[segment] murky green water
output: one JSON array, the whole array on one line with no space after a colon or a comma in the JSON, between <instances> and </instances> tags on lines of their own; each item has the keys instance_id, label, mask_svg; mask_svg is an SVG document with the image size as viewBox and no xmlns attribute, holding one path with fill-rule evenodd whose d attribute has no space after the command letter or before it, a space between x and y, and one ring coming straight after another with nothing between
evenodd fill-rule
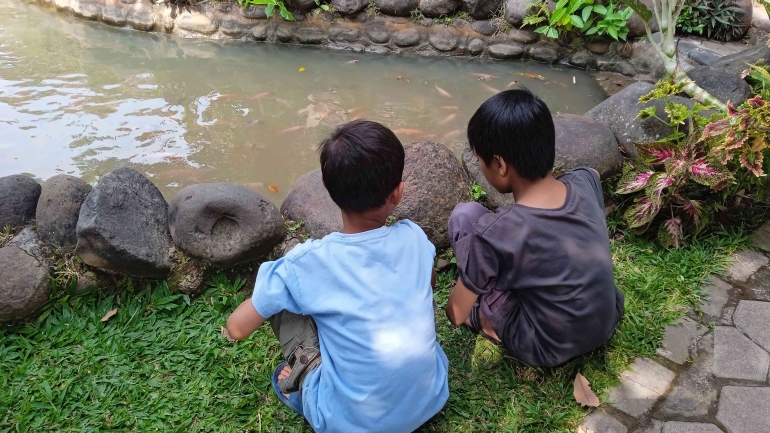
<instances>
[{"instance_id":1,"label":"murky green water","mask_svg":"<svg viewBox=\"0 0 770 433\"><path fill-rule=\"evenodd\" d=\"M294 180L317 165L316 144L337 124L359 117L379 121L395 130L403 142L428 139L442 142L459 152L468 119L483 100L517 80L544 98L553 112L583 113L605 98L587 74L577 70L528 63L374 55L242 42L215 42L184 39L115 28L53 13L17 0L0 0L0 176L27 172L42 180L64 172L92 181L118 166L131 166L151 178L168 198L185 185L204 182L232 181L250 185L279 203ZM477 74L492 75L483 80Z\"/></svg>"}]
</instances>

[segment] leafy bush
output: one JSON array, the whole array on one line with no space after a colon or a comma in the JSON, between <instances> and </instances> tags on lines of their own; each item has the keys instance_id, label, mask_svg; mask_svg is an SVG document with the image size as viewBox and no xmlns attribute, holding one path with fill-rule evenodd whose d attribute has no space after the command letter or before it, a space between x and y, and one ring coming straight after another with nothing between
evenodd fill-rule
<instances>
[{"instance_id":1,"label":"leafy bush","mask_svg":"<svg viewBox=\"0 0 770 433\"><path fill-rule=\"evenodd\" d=\"M686 33L692 33L703 34L705 29L706 37L724 41L739 39L742 35L742 10L735 5L732 0L687 0L677 20L677 28Z\"/></svg>"},{"instance_id":2,"label":"leafy bush","mask_svg":"<svg viewBox=\"0 0 770 433\"><path fill-rule=\"evenodd\" d=\"M535 32L543 34L550 38L558 38L567 33L575 32L589 36L594 35L600 36L608 35L617 40L626 40L628 29L626 23L634 11L628 8L621 11L615 9L616 5L610 1L609 6L594 5L594 0L560 0L551 13L546 0L540 0L527 6L533 11L523 19L523 26L545 24L536 28Z\"/></svg>"},{"instance_id":3,"label":"leafy bush","mask_svg":"<svg viewBox=\"0 0 770 433\"><path fill-rule=\"evenodd\" d=\"M645 118L654 117L674 128L673 134L658 141L638 146L640 157L627 164L617 190L617 194L636 194L634 202L624 213L624 218L629 227L643 232L656 226L658 239L663 246L677 248L683 245L688 234L694 237L704 229L715 211L725 204L725 200L739 190L757 190L767 184L763 168L764 154L768 147L768 132L770 128L770 103L757 96L736 108L728 104L728 113L718 112L706 118L701 114L709 107L696 103L691 109L684 105L671 102L667 96L680 93L684 85L674 83L670 78L660 82L652 92L640 98L640 103L658 99L664 100L668 121L661 120L654 105L641 111L638 117Z\"/></svg>"},{"instance_id":4,"label":"leafy bush","mask_svg":"<svg viewBox=\"0 0 770 433\"><path fill-rule=\"evenodd\" d=\"M615 4L610 2L608 6L596 5L593 10L601 19L597 22L595 26L590 27L584 34L589 35L596 34L601 36L607 34L616 40L626 40L629 30L626 24L633 13L632 8L625 8L623 11L615 10Z\"/></svg>"},{"instance_id":5,"label":"leafy bush","mask_svg":"<svg viewBox=\"0 0 770 433\"><path fill-rule=\"evenodd\" d=\"M238 0L239 4L241 4L244 8L252 5L259 6L263 5L266 6L265 11L267 18L272 17L274 13L276 8L277 8L280 15L286 20L290 21L294 21L294 18L291 12L287 10L282 0Z\"/></svg>"}]
</instances>

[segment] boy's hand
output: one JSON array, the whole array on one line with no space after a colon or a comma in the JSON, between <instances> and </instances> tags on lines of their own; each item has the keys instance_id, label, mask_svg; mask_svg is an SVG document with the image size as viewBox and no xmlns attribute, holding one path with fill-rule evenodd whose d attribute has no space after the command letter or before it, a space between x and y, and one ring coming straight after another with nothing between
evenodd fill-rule
<instances>
[{"instance_id":1,"label":"boy's hand","mask_svg":"<svg viewBox=\"0 0 770 433\"><path fill-rule=\"evenodd\" d=\"M226 327L222 326L224 327L221 327L221 334L226 340L230 342L235 342L236 340L231 337Z\"/></svg>"},{"instance_id":2,"label":"boy's hand","mask_svg":"<svg viewBox=\"0 0 770 433\"><path fill-rule=\"evenodd\" d=\"M235 340L241 340L248 337L254 332L263 324L265 320L256 310L251 299L246 299L230 316L227 321L226 331L228 336Z\"/></svg>"},{"instance_id":3,"label":"boy's hand","mask_svg":"<svg viewBox=\"0 0 770 433\"><path fill-rule=\"evenodd\" d=\"M461 278L458 278L457 282L449 297L448 301L445 308L446 315L451 323L458 326L464 323L468 318L475 303L479 296L468 289L463 283Z\"/></svg>"}]
</instances>

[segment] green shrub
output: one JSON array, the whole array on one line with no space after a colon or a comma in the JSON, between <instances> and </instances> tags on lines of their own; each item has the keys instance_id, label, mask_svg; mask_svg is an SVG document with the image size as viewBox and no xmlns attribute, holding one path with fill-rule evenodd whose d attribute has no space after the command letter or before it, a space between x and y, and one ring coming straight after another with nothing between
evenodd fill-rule
<instances>
[{"instance_id":1,"label":"green shrub","mask_svg":"<svg viewBox=\"0 0 770 433\"><path fill-rule=\"evenodd\" d=\"M628 32L627 21L631 16L633 12L629 7L622 10L616 10L616 5L611 1L607 6L594 4L594 0L560 0L551 13L546 0L539 0L527 6L533 11L523 19L523 26L541 25L534 31L555 39L569 33L575 33L590 36L594 35L599 36L608 35L617 40L626 40Z\"/></svg>"},{"instance_id":2,"label":"green shrub","mask_svg":"<svg viewBox=\"0 0 770 433\"><path fill-rule=\"evenodd\" d=\"M736 6L732 0L686 0L681 13L677 20L677 28L686 33L704 34L709 38L724 41L739 40L743 33L742 10Z\"/></svg>"}]
</instances>

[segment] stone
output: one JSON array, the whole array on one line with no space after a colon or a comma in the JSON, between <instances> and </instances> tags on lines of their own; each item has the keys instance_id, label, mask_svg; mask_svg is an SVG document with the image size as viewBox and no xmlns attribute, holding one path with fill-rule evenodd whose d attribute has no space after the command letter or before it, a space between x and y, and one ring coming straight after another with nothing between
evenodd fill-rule
<instances>
[{"instance_id":1,"label":"stone","mask_svg":"<svg viewBox=\"0 0 770 433\"><path fill-rule=\"evenodd\" d=\"M241 14L244 18L253 19L268 19L265 10L266 6L259 6L251 5L244 8L243 7L239 8L241 12Z\"/></svg>"},{"instance_id":2,"label":"stone","mask_svg":"<svg viewBox=\"0 0 770 433\"><path fill-rule=\"evenodd\" d=\"M767 32L770 33L770 19L768 19L760 17L753 17L752 22L752 26L757 28L763 31L763 32Z\"/></svg>"},{"instance_id":3,"label":"stone","mask_svg":"<svg viewBox=\"0 0 770 433\"><path fill-rule=\"evenodd\" d=\"M297 30L296 35L300 43L305 44L321 44L327 40L327 36L324 30L317 28L307 27L309 28L301 28Z\"/></svg>"},{"instance_id":4,"label":"stone","mask_svg":"<svg viewBox=\"0 0 770 433\"><path fill-rule=\"evenodd\" d=\"M681 365L690 358L690 350L697 339L705 334L709 330L701 326L696 322L688 318L683 318L680 323L666 327L661 348L657 349L657 354L671 361Z\"/></svg>"},{"instance_id":5,"label":"stone","mask_svg":"<svg viewBox=\"0 0 770 433\"><path fill-rule=\"evenodd\" d=\"M259 193L242 185L231 183L194 184L179 191L169 205L169 230L175 245L184 253L219 266L231 266L256 259L267 253L284 238L283 222L279 210Z\"/></svg>"},{"instance_id":6,"label":"stone","mask_svg":"<svg viewBox=\"0 0 770 433\"><path fill-rule=\"evenodd\" d=\"M252 32L252 24L246 20L240 19L232 19L226 19L221 22L219 26L219 31L225 35L230 37L237 38L241 37L248 34Z\"/></svg>"},{"instance_id":7,"label":"stone","mask_svg":"<svg viewBox=\"0 0 770 433\"><path fill-rule=\"evenodd\" d=\"M722 390L717 412L716 419L724 425L729 433L766 433L770 424L770 387L754 387L724 386Z\"/></svg>"},{"instance_id":8,"label":"stone","mask_svg":"<svg viewBox=\"0 0 770 433\"><path fill-rule=\"evenodd\" d=\"M274 40L279 42L286 43L291 42L294 35L294 28L290 25L284 25L278 24L280 25L276 26L272 36Z\"/></svg>"},{"instance_id":9,"label":"stone","mask_svg":"<svg viewBox=\"0 0 770 433\"><path fill-rule=\"evenodd\" d=\"M253 27L252 31L252 35L256 41L265 41L268 36L269 24L262 24Z\"/></svg>"},{"instance_id":10,"label":"stone","mask_svg":"<svg viewBox=\"0 0 770 433\"><path fill-rule=\"evenodd\" d=\"M722 433L722 430L713 424L685 422L669 421L663 424L662 433Z\"/></svg>"},{"instance_id":11,"label":"stone","mask_svg":"<svg viewBox=\"0 0 770 433\"><path fill-rule=\"evenodd\" d=\"M338 27L337 26L329 28L329 36L333 41L350 42L355 42L359 40L361 32L360 29L352 27Z\"/></svg>"},{"instance_id":12,"label":"stone","mask_svg":"<svg viewBox=\"0 0 770 433\"><path fill-rule=\"evenodd\" d=\"M760 253L750 250L741 250L731 255L734 261L729 265L725 276L733 280L743 282L747 281L754 273L762 267L768 265L768 258Z\"/></svg>"},{"instance_id":13,"label":"stone","mask_svg":"<svg viewBox=\"0 0 770 433\"><path fill-rule=\"evenodd\" d=\"M761 250L766 252L770 252L770 220L764 224L752 234L752 239L755 245Z\"/></svg>"},{"instance_id":14,"label":"stone","mask_svg":"<svg viewBox=\"0 0 770 433\"><path fill-rule=\"evenodd\" d=\"M571 65L582 68L591 69L598 69L598 64L596 59L594 55L587 51L579 51L574 53L569 57L568 61Z\"/></svg>"},{"instance_id":15,"label":"stone","mask_svg":"<svg viewBox=\"0 0 770 433\"><path fill-rule=\"evenodd\" d=\"M71 5L72 12L74 16L87 20L97 20L100 16L101 9L99 5L89 2L72 2Z\"/></svg>"},{"instance_id":16,"label":"stone","mask_svg":"<svg viewBox=\"0 0 770 433\"><path fill-rule=\"evenodd\" d=\"M419 0L419 9L424 16L434 18L451 15L457 10L460 4L460 0Z\"/></svg>"},{"instance_id":17,"label":"stone","mask_svg":"<svg viewBox=\"0 0 770 433\"><path fill-rule=\"evenodd\" d=\"M388 46L378 45L365 46L364 51L368 53L383 54L389 53L392 51L391 50Z\"/></svg>"},{"instance_id":18,"label":"stone","mask_svg":"<svg viewBox=\"0 0 770 433\"><path fill-rule=\"evenodd\" d=\"M126 25L127 21L126 16L126 10L120 4L116 3L105 3L102 8L102 14L101 21L107 24L115 26L122 26Z\"/></svg>"},{"instance_id":19,"label":"stone","mask_svg":"<svg viewBox=\"0 0 770 433\"><path fill-rule=\"evenodd\" d=\"M376 6L382 14L400 17L406 17L410 16L411 12L419 8L419 0L373 0Z\"/></svg>"},{"instance_id":20,"label":"stone","mask_svg":"<svg viewBox=\"0 0 770 433\"><path fill-rule=\"evenodd\" d=\"M709 66L719 60L723 56L715 52L701 47L696 47L686 53L686 57L693 63L702 66Z\"/></svg>"},{"instance_id":21,"label":"stone","mask_svg":"<svg viewBox=\"0 0 770 433\"><path fill-rule=\"evenodd\" d=\"M746 287L749 289L752 299L760 301L770 301L770 268L766 267L753 275L749 280Z\"/></svg>"},{"instance_id":22,"label":"stone","mask_svg":"<svg viewBox=\"0 0 770 433\"><path fill-rule=\"evenodd\" d=\"M716 377L731 379L740 379L765 382L769 368L770 364L770 355L735 328L723 326L717 326L714 330L714 373Z\"/></svg>"},{"instance_id":23,"label":"stone","mask_svg":"<svg viewBox=\"0 0 770 433\"><path fill-rule=\"evenodd\" d=\"M314 0L285 0L286 7L292 11L296 11L301 13L308 12L318 7ZM295 19L297 18L295 15Z\"/></svg>"},{"instance_id":24,"label":"stone","mask_svg":"<svg viewBox=\"0 0 770 433\"><path fill-rule=\"evenodd\" d=\"M716 325L725 326L734 326L733 317L736 307L737 306L728 306L723 309L722 313L716 322Z\"/></svg>"},{"instance_id":25,"label":"stone","mask_svg":"<svg viewBox=\"0 0 770 433\"><path fill-rule=\"evenodd\" d=\"M602 178L607 178L620 171L624 159L618 149L618 143L613 133L607 126L588 117L570 114L555 114L553 118L555 130L555 143L556 147L555 170L559 172L565 172L573 168L581 166L588 166L597 170Z\"/></svg>"},{"instance_id":26,"label":"stone","mask_svg":"<svg viewBox=\"0 0 770 433\"><path fill-rule=\"evenodd\" d=\"M472 183L480 185L486 193L483 197L483 204L495 211L498 207L515 204L515 200L512 194L503 194L497 191L485 178L479 166L479 161L467 142L462 150L462 165Z\"/></svg>"},{"instance_id":27,"label":"stone","mask_svg":"<svg viewBox=\"0 0 770 433\"><path fill-rule=\"evenodd\" d=\"M701 302L701 309L703 313L707 315L709 319L714 320L720 318L722 310L729 300L730 291L733 287L716 276L712 276L709 281L709 282L704 288L709 297Z\"/></svg>"},{"instance_id":28,"label":"stone","mask_svg":"<svg viewBox=\"0 0 770 433\"><path fill-rule=\"evenodd\" d=\"M429 36L429 43L437 50L443 52L448 52L454 50L458 44L458 35L447 27L441 26L434 26Z\"/></svg>"},{"instance_id":29,"label":"stone","mask_svg":"<svg viewBox=\"0 0 770 433\"><path fill-rule=\"evenodd\" d=\"M129 26L136 30L145 31L152 31L155 27L155 15L152 10L146 9L133 9L128 14L126 20Z\"/></svg>"},{"instance_id":30,"label":"stone","mask_svg":"<svg viewBox=\"0 0 770 433\"><path fill-rule=\"evenodd\" d=\"M508 39L512 41L524 44L529 44L534 42L538 40L539 36L533 30L525 29L513 28L508 31Z\"/></svg>"},{"instance_id":31,"label":"stone","mask_svg":"<svg viewBox=\"0 0 770 433\"><path fill-rule=\"evenodd\" d=\"M373 43L382 44L389 42L390 38L390 34L386 26L379 22L373 22L365 26L365 32L367 36Z\"/></svg>"},{"instance_id":32,"label":"stone","mask_svg":"<svg viewBox=\"0 0 770 433\"><path fill-rule=\"evenodd\" d=\"M532 2L528 0L503 0L505 3L505 12L504 17L506 21L518 29L522 26L524 18L531 12L531 8L529 6Z\"/></svg>"},{"instance_id":33,"label":"stone","mask_svg":"<svg viewBox=\"0 0 770 433\"><path fill-rule=\"evenodd\" d=\"M637 71L631 63L627 61L601 60L597 60L598 69L604 71L613 72L621 74L625 76L631 77L636 75Z\"/></svg>"},{"instance_id":34,"label":"stone","mask_svg":"<svg viewBox=\"0 0 770 433\"><path fill-rule=\"evenodd\" d=\"M416 142L405 146L405 163L403 175L404 189L402 201L395 209L393 214L396 219L409 219L423 229L429 239L439 250L449 247L449 242L447 222L454 208L459 202L469 200L470 182L459 161L449 149L441 144L430 142Z\"/></svg>"},{"instance_id":35,"label":"stone","mask_svg":"<svg viewBox=\"0 0 770 433\"><path fill-rule=\"evenodd\" d=\"M21 175L12 175L10 176L0 177L0 231L9 226L13 228L21 226L35 218L36 207L40 196L42 187L33 179L29 177Z\"/></svg>"},{"instance_id":36,"label":"stone","mask_svg":"<svg viewBox=\"0 0 770 433\"><path fill-rule=\"evenodd\" d=\"M662 61L653 47L647 38L641 38L631 44L633 52L630 61L638 72L646 74L655 79L662 78L665 74L665 68ZM660 33L656 33L653 37L658 36L657 40L660 40Z\"/></svg>"},{"instance_id":37,"label":"stone","mask_svg":"<svg viewBox=\"0 0 770 433\"><path fill-rule=\"evenodd\" d=\"M760 59L764 60L765 64L770 64L770 48L764 44L759 44L755 46L734 54L728 55L723 57L711 65L712 67L722 69L735 76L740 76L743 70L747 69L747 64L754 64Z\"/></svg>"},{"instance_id":38,"label":"stone","mask_svg":"<svg viewBox=\"0 0 770 433\"><path fill-rule=\"evenodd\" d=\"M473 30L483 35L487 36L491 36L495 34L499 29L488 20L479 20L471 23L471 26Z\"/></svg>"},{"instance_id":39,"label":"stone","mask_svg":"<svg viewBox=\"0 0 770 433\"><path fill-rule=\"evenodd\" d=\"M289 253L293 248L302 243L300 239L295 236L291 234L287 234L286 238L275 248L275 253L278 257L282 257Z\"/></svg>"},{"instance_id":40,"label":"stone","mask_svg":"<svg viewBox=\"0 0 770 433\"><path fill-rule=\"evenodd\" d=\"M596 409L589 414L580 426L578 430L587 433L627 433L627 428L619 421L602 410Z\"/></svg>"},{"instance_id":41,"label":"stone","mask_svg":"<svg viewBox=\"0 0 770 433\"><path fill-rule=\"evenodd\" d=\"M629 59L633 56L633 45L627 41L622 43L618 43L617 53L622 57Z\"/></svg>"},{"instance_id":42,"label":"stone","mask_svg":"<svg viewBox=\"0 0 770 433\"><path fill-rule=\"evenodd\" d=\"M342 218L340 209L332 200L322 182L322 176L320 168L301 176L295 183L281 206L280 211L285 219L303 223L303 227L311 238L319 239L333 232L338 232L342 230Z\"/></svg>"},{"instance_id":43,"label":"stone","mask_svg":"<svg viewBox=\"0 0 770 433\"><path fill-rule=\"evenodd\" d=\"M739 75L734 75L728 71L718 68L707 66L702 66L688 71L688 76L698 85L725 103L729 101L736 107L752 96L751 88L745 80Z\"/></svg>"},{"instance_id":44,"label":"stone","mask_svg":"<svg viewBox=\"0 0 770 433\"><path fill-rule=\"evenodd\" d=\"M97 287L99 283L97 278L95 274L91 271L87 271L77 276L77 284L76 288L77 292L84 292L92 289Z\"/></svg>"},{"instance_id":45,"label":"stone","mask_svg":"<svg viewBox=\"0 0 770 433\"><path fill-rule=\"evenodd\" d=\"M631 40L635 38L646 34L644 23L640 16L634 12L625 25L628 27L629 31L627 39ZM654 15L649 22L650 29L654 33L659 31L659 27ZM653 9L652 0L640 0L651 12Z\"/></svg>"},{"instance_id":46,"label":"stone","mask_svg":"<svg viewBox=\"0 0 770 433\"><path fill-rule=\"evenodd\" d=\"M176 19L176 25L183 30L184 30L205 35L210 35L216 32L218 28L218 23L202 13L184 11L179 14Z\"/></svg>"},{"instance_id":47,"label":"stone","mask_svg":"<svg viewBox=\"0 0 770 433\"><path fill-rule=\"evenodd\" d=\"M745 333L749 338L769 352L770 352L770 303L766 302L752 301L741 300L737 306L733 318L736 327Z\"/></svg>"},{"instance_id":48,"label":"stone","mask_svg":"<svg viewBox=\"0 0 770 433\"><path fill-rule=\"evenodd\" d=\"M50 275L43 264L19 248L12 246L0 247L0 322L7 322L25 318L43 306L49 299L51 292L49 279Z\"/></svg>"},{"instance_id":49,"label":"stone","mask_svg":"<svg viewBox=\"0 0 770 433\"><path fill-rule=\"evenodd\" d=\"M171 263L167 253L172 244L168 228L168 205L160 192L154 184L135 170L123 167L116 169L102 177L86 198L81 208L76 229L77 237L76 253L86 265L140 277L161 278L167 275L171 267Z\"/></svg>"},{"instance_id":50,"label":"stone","mask_svg":"<svg viewBox=\"0 0 770 433\"><path fill-rule=\"evenodd\" d=\"M589 41L584 44L584 47L589 51L594 54L601 55L606 54L609 49L609 43L601 41Z\"/></svg>"},{"instance_id":51,"label":"stone","mask_svg":"<svg viewBox=\"0 0 770 433\"><path fill-rule=\"evenodd\" d=\"M610 405L619 410L634 417L638 417L648 411L667 390L675 377L675 373L647 358L636 358L630 366L631 370L622 373L620 379L620 385L611 390L609 401Z\"/></svg>"},{"instance_id":52,"label":"stone","mask_svg":"<svg viewBox=\"0 0 770 433\"><path fill-rule=\"evenodd\" d=\"M81 205L92 189L90 185L78 178L66 175L58 175L49 179L43 184L36 211L36 225L39 236L45 242L55 246L64 247L74 247L77 241L76 234L76 228Z\"/></svg>"},{"instance_id":53,"label":"stone","mask_svg":"<svg viewBox=\"0 0 770 433\"><path fill-rule=\"evenodd\" d=\"M504 42L500 43L496 43L488 46L487 50L490 56L495 59L517 59L522 57L524 53L524 48L521 44L513 42Z\"/></svg>"},{"instance_id":54,"label":"stone","mask_svg":"<svg viewBox=\"0 0 770 433\"><path fill-rule=\"evenodd\" d=\"M742 11L738 14L741 25L738 33L734 36L733 35L733 40L737 41L742 39L746 34L751 27L753 19L753 4L752 0L736 0L730 4Z\"/></svg>"},{"instance_id":55,"label":"stone","mask_svg":"<svg viewBox=\"0 0 770 433\"><path fill-rule=\"evenodd\" d=\"M53 265L44 253L43 245L38 234L33 227L29 226L23 229L12 238L5 246L14 246L24 251L29 255L36 259L46 267L49 271L53 271L54 269Z\"/></svg>"},{"instance_id":56,"label":"stone","mask_svg":"<svg viewBox=\"0 0 770 433\"><path fill-rule=\"evenodd\" d=\"M438 259L436 263L436 269L440 272L445 271L450 269L453 265L449 260L443 259Z\"/></svg>"},{"instance_id":57,"label":"stone","mask_svg":"<svg viewBox=\"0 0 770 433\"><path fill-rule=\"evenodd\" d=\"M653 105L657 107L657 115L665 120L669 120L664 111L665 105L661 100L638 104L639 97L649 93L655 86L645 82L638 82L631 85L602 102L584 115L606 125L612 130L628 158L634 158L639 156L634 144L651 142L671 135L674 131L668 125L655 118L639 119L637 116L640 110ZM695 104L693 100L675 96L669 98L671 102L684 104L691 107Z\"/></svg>"},{"instance_id":58,"label":"stone","mask_svg":"<svg viewBox=\"0 0 770 433\"><path fill-rule=\"evenodd\" d=\"M469 14L475 19L488 19L492 13L498 10L502 0L460 0L460 10Z\"/></svg>"},{"instance_id":59,"label":"stone","mask_svg":"<svg viewBox=\"0 0 770 433\"><path fill-rule=\"evenodd\" d=\"M671 419L701 417L707 415L710 409L717 399L717 390L713 373L713 362L714 356L713 351L714 343L713 334L709 333L704 336L698 344L698 351L692 363L687 366L679 375L674 386L657 410L655 416Z\"/></svg>"},{"instance_id":60,"label":"stone","mask_svg":"<svg viewBox=\"0 0 770 433\"><path fill-rule=\"evenodd\" d=\"M658 420L651 420L648 424L644 424L634 431L634 433L662 433L663 422Z\"/></svg>"},{"instance_id":61,"label":"stone","mask_svg":"<svg viewBox=\"0 0 770 433\"><path fill-rule=\"evenodd\" d=\"M553 64L559 60L559 56L557 50L550 46L544 45L542 46L533 47L529 52L529 55L533 60L545 63Z\"/></svg>"},{"instance_id":62,"label":"stone","mask_svg":"<svg viewBox=\"0 0 770 433\"><path fill-rule=\"evenodd\" d=\"M364 10L367 6L369 2L366 0L331 0L331 3L335 10L344 15L353 15L358 13Z\"/></svg>"},{"instance_id":63,"label":"stone","mask_svg":"<svg viewBox=\"0 0 770 433\"><path fill-rule=\"evenodd\" d=\"M394 44L399 47L409 47L414 46L419 44L421 38L420 34L417 30L413 29L404 29L393 32L392 39Z\"/></svg>"},{"instance_id":64,"label":"stone","mask_svg":"<svg viewBox=\"0 0 770 433\"><path fill-rule=\"evenodd\" d=\"M484 51L486 44L483 40L479 39L472 39L468 44L467 48L469 53L474 56L479 55Z\"/></svg>"}]
</instances>

